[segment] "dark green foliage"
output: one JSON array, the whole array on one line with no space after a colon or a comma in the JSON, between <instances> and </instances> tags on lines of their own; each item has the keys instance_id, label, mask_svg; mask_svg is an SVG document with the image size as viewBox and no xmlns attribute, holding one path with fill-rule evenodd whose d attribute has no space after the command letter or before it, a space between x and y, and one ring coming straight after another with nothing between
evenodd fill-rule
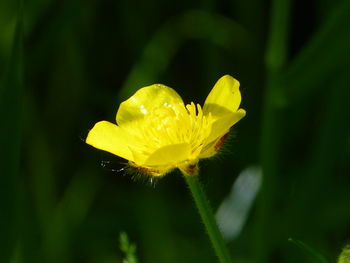
<instances>
[{"instance_id":1,"label":"dark green foliage","mask_svg":"<svg viewBox=\"0 0 350 263\"><path fill-rule=\"evenodd\" d=\"M262 166L264 179L263 186L240 236L229 244L234 262L265 263L316 262L287 243L288 237L297 237L335 262L341 248L350 238L350 161L350 51L350 0L290 1L176 1L67 1L37 0L25 1L23 10L19 1L5 0L0 2L0 224L0 262L100 263L122 262L123 257L119 249L119 233L125 230L137 246L137 259L142 263L217 262L180 173L171 173L150 186L149 177L135 176L146 180L132 180L133 176L119 170L125 167L125 161L84 144L85 135L97 120L114 121L118 105L140 87L154 83L163 83L176 89L186 101L202 103L217 79L225 74L231 74L241 82L242 106L248 115L233 128L233 137L223 155L201 163L201 180L214 208L225 198L239 172L251 165ZM101 161L108 161L108 167L100 166Z\"/></svg>"},{"instance_id":2,"label":"dark green foliage","mask_svg":"<svg viewBox=\"0 0 350 263\"><path fill-rule=\"evenodd\" d=\"M15 27L12 41L8 63L4 69L0 84L0 117L1 121L0 138L0 178L1 182L0 187L0 229L1 233L0 246L0 262L8 262L15 253L15 249L19 246L20 231L21 225L19 219L20 216L22 181L20 174L20 147L22 124L22 107L23 85L23 52L22 45L23 41L22 37L23 23L22 16L23 12L21 3L16 4L16 10L14 18Z\"/></svg>"}]
</instances>

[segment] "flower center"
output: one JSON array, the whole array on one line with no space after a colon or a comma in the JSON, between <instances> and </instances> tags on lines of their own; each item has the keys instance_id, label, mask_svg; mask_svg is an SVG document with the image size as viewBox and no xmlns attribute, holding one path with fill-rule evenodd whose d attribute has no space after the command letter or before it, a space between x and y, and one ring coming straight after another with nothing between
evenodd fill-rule
<instances>
[{"instance_id":1,"label":"flower center","mask_svg":"<svg viewBox=\"0 0 350 263\"><path fill-rule=\"evenodd\" d=\"M144 124L141 128L142 140L149 153L159 148L167 145L183 143L188 143L191 148L191 154L194 159L198 156L205 140L209 136L211 124L211 116L204 116L201 107L198 103L197 106L193 103L186 105L186 108L182 106L173 107L166 105L154 108L146 117Z\"/></svg>"}]
</instances>

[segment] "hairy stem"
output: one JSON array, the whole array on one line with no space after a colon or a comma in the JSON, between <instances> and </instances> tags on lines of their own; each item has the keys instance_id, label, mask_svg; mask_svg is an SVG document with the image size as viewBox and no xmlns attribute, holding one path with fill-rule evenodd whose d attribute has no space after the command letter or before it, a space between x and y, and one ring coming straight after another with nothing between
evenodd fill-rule
<instances>
[{"instance_id":1,"label":"hairy stem","mask_svg":"<svg viewBox=\"0 0 350 263\"><path fill-rule=\"evenodd\" d=\"M201 185L198 179L198 176L189 175L185 175L185 180L189 188L198 210L205 227L210 239L216 254L219 259L220 263L232 263L231 257L222 236L217 224L211 208L207 198Z\"/></svg>"}]
</instances>

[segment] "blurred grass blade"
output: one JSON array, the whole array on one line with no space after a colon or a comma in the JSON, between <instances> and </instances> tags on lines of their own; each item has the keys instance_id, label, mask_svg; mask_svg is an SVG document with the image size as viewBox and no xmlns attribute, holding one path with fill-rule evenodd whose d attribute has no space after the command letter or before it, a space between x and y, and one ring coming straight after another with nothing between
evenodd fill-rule
<instances>
[{"instance_id":1,"label":"blurred grass blade","mask_svg":"<svg viewBox=\"0 0 350 263\"><path fill-rule=\"evenodd\" d=\"M289 238L288 241L294 244L312 256L316 261L316 262L323 263L332 263L328 260L320 253L313 248L309 246L303 242L302 241L291 238Z\"/></svg>"},{"instance_id":2,"label":"blurred grass blade","mask_svg":"<svg viewBox=\"0 0 350 263\"><path fill-rule=\"evenodd\" d=\"M216 218L220 229L223 235L226 240L231 241L235 239L241 232L248 217L249 212L257 194L260 188L261 183L262 179L262 173L260 167L250 166L241 172L238 177L235 181L232 187L231 191L229 195L221 204L218 209L216 213Z\"/></svg>"},{"instance_id":3,"label":"blurred grass blade","mask_svg":"<svg viewBox=\"0 0 350 263\"><path fill-rule=\"evenodd\" d=\"M303 49L286 70L282 77L283 83L287 88L285 96L291 105L301 98L306 96L310 96L313 92L319 92L319 87L327 81L327 77L333 73L337 73L339 69L346 67L350 57L349 49L350 43L350 22L349 18L350 10L350 0L342 0L333 10L326 21L315 34L310 41Z\"/></svg>"},{"instance_id":4,"label":"blurred grass blade","mask_svg":"<svg viewBox=\"0 0 350 263\"><path fill-rule=\"evenodd\" d=\"M263 110L260 147L260 159L263 177L261 189L257 198L257 208L254 244L255 242L254 261L260 263L270 262L269 259L272 253L273 244L271 239L267 238L273 228L274 213L273 208L277 199L277 194L279 186L279 171L281 163L280 150L282 146L282 137L285 117L280 109L281 100L280 96L284 88L281 84L280 75L285 65L288 52L287 41L289 34L290 15L291 9L290 10L291 0L275 0L271 2L271 14L268 38L265 55L266 77L266 86Z\"/></svg>"},{"instance_id":5,"label":"blurred grass blade","mask_svg":"<svg viewBox=\"0 0 350 263\"><path fill-rule=\"evenodd\" d=\"M21 115L21 100L23 88L22 65L23 58L22 37L22 6L19 4L16 29L12 46L12 52L10 61L6 72L3 78L0 89L0 117L1 121L0 138L0 173L2 176L1 181L0 200L1 206L0 221L1 231L0 248L1 246L0 262L8 263L17 243L19 235L19 210L20 187L19 183L21 182L19 175L20 157Z\"/></svg>"}]
</instances>

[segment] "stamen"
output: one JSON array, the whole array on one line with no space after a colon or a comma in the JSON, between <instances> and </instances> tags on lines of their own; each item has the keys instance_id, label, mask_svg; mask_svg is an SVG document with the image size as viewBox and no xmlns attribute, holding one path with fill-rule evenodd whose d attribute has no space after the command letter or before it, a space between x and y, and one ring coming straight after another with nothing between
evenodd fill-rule
<instances>
[{"instance_id":1,"label":"stamen","mask_svg":"<svg viewBox=\"0 0 350 263\"><path fill-rule=\"evenodd\" d=\"M143 147L142 151L147 155L164 146L179 143L189 143L191 148L191 154L193 158L196 158L204 144L204 143L210 132L210 116L204 115L201 105L192 102L184 107L180 107L172 108L165 105L154 109L146 115L146 121L143 126L140 127L140 135L138 139Z\"/></svg>"}]
</instances>

